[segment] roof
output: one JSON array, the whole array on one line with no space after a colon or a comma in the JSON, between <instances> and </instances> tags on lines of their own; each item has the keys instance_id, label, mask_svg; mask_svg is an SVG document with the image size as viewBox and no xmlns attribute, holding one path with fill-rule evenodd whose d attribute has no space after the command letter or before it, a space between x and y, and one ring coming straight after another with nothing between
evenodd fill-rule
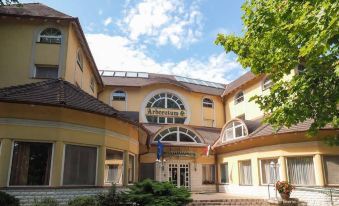
<instances>
[{"instance_id":1,"label":"roof","mask_svg":"<svg viewBox=\"0 0 339 206\"><path fill-rule=\"evenodd\" d=\"M142 87L154 84L172 84L183 88L193 92L204 93L204 94L215 95L220 96L223 92L224 88L219 88L207 86L196 84L179 81L177 80L175 75L156 74L152 73L148 73L147 78L143 77L130 77L102 76L102 79L105 85L114 86L138 87Z\"/></svg>"},{"instance_id":2,"label":"roof","mask_svg":"<svg viewBox=\"0 0 339 206\"><path fill-rule=\"evenodd\" d=\"M110 106L100 101L94 97L85 92L81 89L70 83L66 81L58 79L50 80L39 82L16 86L13 86L0 89L0 102L2 102L32 104L50 106L61 107L83 111L111 117L115 117L136 125L141 126L139 123L134 121L127 116Z\"/></svg>"},{"instance_id":3,"label":"roof","mask_svg":"<svg viewBox=\"0 0 339 206\"><path fill-rule=\"evenodd\" d=\"M81 46L91 65L92 71L95 77L101 88L104 86L95 62L92 54L86 39L78 18L70 16L54 9L43 4L39 3L27 3L23 4L20 4L20 6L16 5L12 5L0 7L0 16L10 16L14 17L33 18L53 19L58 20L64 20L69 21L74 23L76 30L77 35L80 41Z\"/></svg>"},{"instance_id":4,"label":"roof","mask_svg":"<svg viewBox=\"0 0 339 206\"><path fill-rule=\"evenodd\" d=\"M248 72L241 76L237 79L233 81L229 84L226 87L222 95L223 96L225 96L231 93L237 89L241 86L253 80L258 77L259 76L257 76L251 72Z\"/></svg>"},{"instance_id":5,"label":"roof","mask_svg":"<svg viewBox=\"0 0 339 206\"><path fill-rule=\"evenodd\" d=\"M0 14L10 15L17 16L41 17L53 18L62 19L74 19L74 17L68 15L58 11L54 9L40 3L27 3L23 4L20 4L19 6L15 4L7 6L0 7Z\"/></svg>"},{"instance_id":6,"label":"roof","mask_svg":"<svg viewBox=\"0 0 339 206\"><path fill-rule=\"evenodd\" d=\"M272 125L265 123L266 124L261 124L261 123L263 119L257 119L259 120L249 121L248 120L244 121L249 130L249 134L247 137L241 138L226 142L227 143L222 143L220 138L215 142L214 147L216 147L230 144L250 139L262 137L267 136L283 134L289 133L304 132L308 131L313 121L312 119L309 119L301 123L299 123L288 128L283 126L276 129L272 127ZM331 126L330 125L326 125L323 129L336 129Z\"/></svg>"},{"instance_id":7,"label":"roof","mask_svg":"<svg viewBox=\"0 0 339 206\"><path fill-rule=\"evenodd\" d=\"M192 130L197 132L204 140L204 141L207 145L211 145L219 138L221 130L220 128L204 127L188 125L182 125L188 128L191 128ZM163 127L168 126L168 125L151 124L147 123L143 123L144 129L145 127L148 131L151 137L154 138L154 135L158 133ZM173 126L177 126L179 125L175 125Z\"/></svg>"}]
</instances>

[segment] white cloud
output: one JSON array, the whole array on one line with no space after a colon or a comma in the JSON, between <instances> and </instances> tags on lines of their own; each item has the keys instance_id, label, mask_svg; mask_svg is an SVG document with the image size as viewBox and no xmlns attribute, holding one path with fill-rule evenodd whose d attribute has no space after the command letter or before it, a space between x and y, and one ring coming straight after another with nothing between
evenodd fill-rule
<instances>
[{"instance_id":1,"label":"white cloud","mask_svg":"<svg viewBox=\"0 0 339 206\"><path fill-rule=\"evenodd\" d=\"M189 5L184 4L185 1L179 0L143 0L143 1L131 7L127 6L123 20L119 22L120 28L124 31L129 34L129 38L134 41L138 40L142 37L147 37L150 43L155 43L158 45L162 45L171 44L178 48L188 45L197 41L201 37L202 23L202 15L196 2Z\"/></svg>"},{"instance_id":2,"label":"white cloud","mask_svg":"<svg viewBox=\"0 0 339 206\"><path fill-rule=\"evenodd\" d=\"M219 54L213 54L205 61L194 58L187 59L177 62L158 62L154 59L148 56L141 48L137 48L134 46L132 41L125 37L119 36L111 36L104 34L87 34L86 37L94 57L99 69L112 70L135 71L143 71L153 73L158 73L171 74L183 76L222 83L226 83L234 79L245 72L235 60L223 53Z\"/></svg>"},{"instance_id":3,"label":"white cloud","mask_svg":"<svg viewBox=\"0 0 339 206\"><path fill-rule=\"evenodd\" d=\"M103 23L106 27L107 26L112 23L112 17L109 17L105 19Z\"/></svg>"}]
</instances>

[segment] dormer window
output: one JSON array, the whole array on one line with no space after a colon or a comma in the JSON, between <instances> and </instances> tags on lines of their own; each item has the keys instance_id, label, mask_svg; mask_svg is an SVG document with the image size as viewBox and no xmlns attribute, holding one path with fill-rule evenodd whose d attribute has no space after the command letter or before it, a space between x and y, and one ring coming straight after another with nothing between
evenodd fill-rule
<instances>
[{"instance_id":1,"label":"dormer window","mask_svg":"<svg viewBox=\"0 0 339 206\"><path fill-rule=\"evenodd\" d=\"M40 43L57 44L61 44L61 40L62 36L61 31L55 28L47 28L41 32L39 36L39 41Z\"/></svg>"},{"instance_id":2,"label":"dormer window","mask_svg":"<svg viewBox=\"0 0 339 206\"><path fill-rule=\"evenodd\" d=\"M266 77L263 82L262 89L263 91L268 89L273 85L273 81L268 77Z\"/></svg>"},{"instance_id":3,"label":"dormer window","mask_svg":"<svg viewBox=\"0 0 339 206\"><path fill-rule=\"evenodd\" d=\"M235 95L234 102L235 104L239 104L239 103L244 101L244 94L242 90L241 92L239 92Z\"/></svg>"},{"instance_id":4,"label":"dormer window","mask_svg":"<svg viewBox=\"0 0 339 206\"><path fill-rule=\"evenodd\" d=\"M112 100L115 101L126 101L126 93L124 91L118 90L119 91L115 91L112 96Z\"/></svg>"},{"instance_id":5,"label":"dormer window","mask_svg":"<svg viewBox=\"0 0 339 206\"><path fill-rule=\"evenodd\" d=\"M81 70L83 70L83 56L81 51L80 48L77 52L77 63Z\"/></svg>"},{"instance_id":6,"label":"dormer window","mask_svg":"<svg viewBox=\"0 0 339 206\"><path fill-rule=\"evenodd\" d=\"M162 131L155 137L154 142L159 141L163 142L182 143L202 143L202 142L198 136L197 134L196 134L192 131L183 127L176 126L178 127L171 127L166 129Z\"/></svg>"},{"instance_id":7,"label":"dormer window","mask_svg":"<svg viewBox=\"0 0 339 206\"><path fill-rule=\"evenodd\" d=\"M212 100L208 98L204 98L203 101L203 107L212 108L213 108L214 105Z\"/></svg>"},{"instance_id":8,"label":"dormer window","mask_svg":"<svg viewBox=\"0 0 339 206\"><path fill-rule=\"evenodd\" d=\"M238 120L234 120L230 122L226 125L222 138L223 137L222 141L224 142L247 136L248 135L248 131L246 126L242 121Z\"/></svg>"}]
</instances>

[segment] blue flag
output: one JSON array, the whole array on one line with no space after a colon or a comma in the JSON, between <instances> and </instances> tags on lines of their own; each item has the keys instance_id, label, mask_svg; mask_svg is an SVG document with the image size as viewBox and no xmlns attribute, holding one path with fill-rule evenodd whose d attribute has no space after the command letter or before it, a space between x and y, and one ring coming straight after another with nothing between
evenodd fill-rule
<instances>
[{"instance_id":1,"label":"blue flag","mask_svg":"<svg viewBox=\"0 0 339 206\"><path fill-rule=\"evenodd\" d=\"M163 145L158 139L157 146L157 159L160 160L160 159L163 154Z\"/></svg>"}]
</instances>

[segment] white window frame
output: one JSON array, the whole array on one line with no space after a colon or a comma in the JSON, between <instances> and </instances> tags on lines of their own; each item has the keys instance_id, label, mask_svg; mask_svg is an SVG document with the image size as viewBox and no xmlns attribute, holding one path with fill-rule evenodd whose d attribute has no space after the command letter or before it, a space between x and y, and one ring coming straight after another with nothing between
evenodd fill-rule
<instances>
[{"instance_id":1,"label":"white window frame","mask_svg":"<svg viewBox=\"0 0 339 206\"><path fill-rule=\"evenodd\" d=\"M183 144L202 144L203 142L201 138L193 131L185 127L175 126L173 127L169 127L158 132L154 139L153 141L155 144L158 140L162 142L172 143ZM193 141L194 142L184 142L180 141L180 135L181 133L186 135L190 137ZM169 135L174 133L175 135L176 133L176 141L164 141L163 139ZM181 129L179 128L183 128L187 130L185 133L179 130ZM189 131L193 133L196 136L192 137L189 133ZM174 131L170 131L171 128L176 128L176 130ZM164 131L168 132L164 134L165 135L160 134L164 132ZM156 140L155 139L159 138L160 139ZM200 143L198 142L199 140L200 142Z\"/></svg>"},{"instance_id":2,"label":"white window frame","mask_svg":"<svg viewBox=\"0 0 339 206\"><path fill-rule=\"evenodd\" d=\"M232 120L231 122L227 123L224 130L223 134L222 138L223 136L222 142L225 142L230 141L236 139L242 138L248 136L248 130L245 124L242 122L238 120ZM236 129L240 127L242 127L242 136L236 136ZM227 136L227 132L229 131L232 131L233 137L231 138ZM231 128L227 128L229 124L232 124L232 126ZM239 122L240 123L239 125L235 125L235 122Z\"/></svg>"},{"instance_id":3,"label":"white window frame","mask_svg":"<svg viewBox=\"0 0 339 206\"><path fill-rule=\"evenodd\" d=\"M127 92L123 90L116 90L112 92L111 101L127 101ZM114 100L114 97L120 97L118 98L123 97L124 97L124 100L117 100L119 99ZM117 94L119 95L114 95Z\"/></svg>"},{"instance_id":4,"label":"white window frame","mask_svg":"<svg viewBox=\"0 0 339 206\"><path fill-rule=\"evenodd\" d=\"M263 183L263 177L262 168L263 170L262 165L262 161L272 160L270 162L273 160L277 160L276 161L279 165L279 158L277 157L270 157L272 158L268 157L270 158L264 158L259 160L260 177L260 181L261 185L267 185L272 183ZM275 172L278 172L274 175L278 176L276 177L278 182L280 179L281 173L280 175L279 167L277 167Z\"/></svg>"},{"instance_id":5,"label":"white window frame","mask_svg":"<svg viewBox=\"0 0 339 206\"><path fill-rule=\"evenodd\" d=\"M270 89L273 85L273 81L268 77L267 77L263 80L262 87L262 91L264 91Z\"/></svg>"},{"instance_id":6,"label":"white window frame","mask_svg":"<svg viewBox=\"0 0 339 206\"><path fill-rule=\"evenodd\" d=\"M210 98L205 97L204 99L203 97L203 107L206 108L214 108L214 101ZM205 102L205 100L212 101L210 102Z\"/></svg>"},{"instance_id":7,"label":"white window frame","mask_svg":"<svg viewBox=\"0 0 339 206\"><path fill-rule=\"evenodd\" d=\"M62 35L63 37L61 30L57 28L53 27L49 27L45 28L39 32L38 38L38 42L40 43L49 44L61 44L62 42ZM54 29L59 31L60 33L60 35L59 36L49 35L42 35L41 33L45 31L46 30L48 29ZM57 39L59 39L60 43L45 42L41 42L41 38Z\"/></svg>"},{"instance_id":8,"label":"white window frame","mask_svg":"<svg viewBox=\"0 0 339 206\"><path fill-rule=\"evenodd\" d=\"M237 93L234 98L234 104L236 105L242 102L244 102L245 98L244 97L244 93L245 92L241 91Z\"/></svg>"}]
</instances>

